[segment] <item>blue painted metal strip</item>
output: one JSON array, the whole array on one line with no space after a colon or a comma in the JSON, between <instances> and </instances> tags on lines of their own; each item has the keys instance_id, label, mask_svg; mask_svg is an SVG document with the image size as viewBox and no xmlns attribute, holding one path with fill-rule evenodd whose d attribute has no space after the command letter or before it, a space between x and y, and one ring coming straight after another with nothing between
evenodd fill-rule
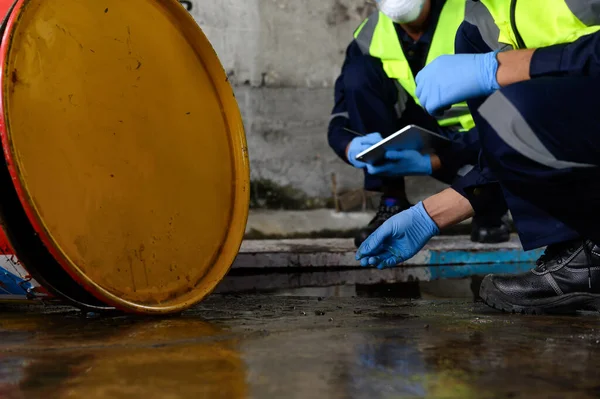
<instances>
[{"instance_id":1,"label":"blue painted metal strip","mask_svg":"<svg viewBox=\"0 0 600 399\"><path fill-rule=\"evenodd\" d=\"M544 250L535 250L526 252L521 250L516 250L501 249L476 252L466 251L429 251L429 265L463 265L486 264L530 263L534 263L542 254Z\"/></svg>"},{"instance_id":2,"label":"blue painted metal strip","mask_svg":"<svg viewBox=\"0 0 600 399\"><path fill-rule=\"evenodd\" d=\"M526 272L532 269L533 267L532 263L508 263L504 264L490 264L468 265L440 266L427 267L432 280L449 279L459 279L479 275L481 276L493 273L494 274L516 274Z\"/></svg>"},{"instance_id":3,"label":"blue painted metal strip","mask_svg":"<svg viewBox=\"0 0 600 399\"><path fill-rule=\"evenodd\" d=\"M33 286L27 281L11 273L4 268L0 267L0 288L7 293L0 293L0 299L4 295L14 295L26 297L27 291L29 289Z\"/></svg>"}]
</instances>

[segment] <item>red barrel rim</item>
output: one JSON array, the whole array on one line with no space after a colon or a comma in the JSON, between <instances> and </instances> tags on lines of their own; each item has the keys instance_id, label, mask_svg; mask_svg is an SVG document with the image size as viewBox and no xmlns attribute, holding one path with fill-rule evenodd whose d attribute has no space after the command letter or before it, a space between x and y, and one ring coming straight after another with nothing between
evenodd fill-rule
<instances>
[{"instance_id":1,"label":"red barrel rim","mask_svg":"<svg viewBox=\"0 0 600 399\"><path fill-rule=\"evenodd\" d=\"M114 307L105 304L86 291L73 280L50 253L47 246L42 242L24 208L15 183L14 175L8 165L7 151L3 139L2 143L4 155L0 161L0 184L4 187L0 202L0 223L5 246L4 251L8 250L17 257L19 263L23 265L32 278L42 285L42 289L56 297L65 300L69 303L84 310L95 311L115 311ZM24 0L0 0L0 14L4 14L0 27L0 36L2 40L0 51L6 51L6 35L17 14L15 10L24 3ZM0 135L4 138L6 130L6 126L3 119L0 119ZM44 264L44 268L31 267L37 264ZM3 103L0 99L0 109L3 113ZM4 73L2 64L0 66L0 74ZM0 75L1 82L4 75Z\"/></svg>"}]
</instances>

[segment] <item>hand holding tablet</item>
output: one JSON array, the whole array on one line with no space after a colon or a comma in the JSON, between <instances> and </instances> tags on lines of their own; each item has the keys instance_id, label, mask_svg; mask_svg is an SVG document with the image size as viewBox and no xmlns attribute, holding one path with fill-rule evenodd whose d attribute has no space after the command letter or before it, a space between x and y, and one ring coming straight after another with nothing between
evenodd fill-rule
<instances>
[{"instance_id":1,"label":"hand holding tablet","mask_svg":"<svg viewBox=\"0 0 600 399\"><path fill-rule=\"evenodd\" d=\"M355 157L357 161L363 162L369 164L374 165L378 163L385 162L385 157L386 151L400 151L405 150L428 151L434 148L438 148L449 144L450 140L439 134L414 125L409 125L404 128L373 145L360 153Z\"/></svg>"}]
</instances>

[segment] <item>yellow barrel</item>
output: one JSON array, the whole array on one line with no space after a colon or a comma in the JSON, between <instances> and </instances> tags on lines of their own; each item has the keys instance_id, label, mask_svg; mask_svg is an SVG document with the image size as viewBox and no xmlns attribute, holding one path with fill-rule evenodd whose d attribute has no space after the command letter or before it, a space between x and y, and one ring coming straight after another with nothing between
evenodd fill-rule
<instances>
[{"instance_id":1,"label":"yellow barrel","mask_svg":"<svg viewBox=\"0 0 600 399\"><path fill-rule=\"evenodd\" d=\"M249 205L249 164L242 122L234 94L216 54L195 21L176 0L33 0L3 1L6 13L1 52L1 137L5 157L4 172L10 175L21 210L2 203L4 228L17 255L34 277L60 285L78 286L87 294L69 298L82 305L97 301L129 312L162 314L178 312L202 300L222 280L236 256L243 237ZM14 233L23 227L6 214L24 212L43 249L48 253L35 257L20 240L29 239L27 235Z\"/></svg>"}]
</instances>

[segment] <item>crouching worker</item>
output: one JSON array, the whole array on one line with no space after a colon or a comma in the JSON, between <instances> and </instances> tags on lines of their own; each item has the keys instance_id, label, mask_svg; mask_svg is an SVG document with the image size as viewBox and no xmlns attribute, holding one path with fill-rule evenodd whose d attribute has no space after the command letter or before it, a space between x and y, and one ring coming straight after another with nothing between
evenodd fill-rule
<instances>
[{"instance_id":1,"label":"crouching worker","mask_svg":"<svg viewBox=\"0 0 600 399\"><path fill-rule=\"evenodd\" d=\"M480 148L475 131L466 132L473 128L474 123L465 103L458 102L437 118L430 116L422 107L416 95L416 84L414 78L425 66L441 55L454 53L454 39L465 14L465 0L380 0L377 4L379 9L360 25L346 52L346 58L335 86L335 104L331 117L328 132L329 144L346 163L365 171L364 190L383 193L379 210L374 219L354 238L357 246L390 217L410 207L406 196L403 175L431 175L449 184L465 166L476 163ZM453 145L433 158L412 153L390 155L388 162L397 166L374 170L355 159L356 155L387 136L410 124L417 125L455 139ZM506 211L498 213L477 213L472 225L472 240L478 242L503 242L509 239L509 226L505 217ZM346 129L359 132L366 137L356 136Z\"/></svg>"},{"instance_id":2,"label":"crouching worker","mask_svg":"<svg viewBox=\"0 0 600 399\"><path fill-rule=\"evenodd\" d=\"M482 149L479 163L473 170L453 184L452 188L431 197L385 222L358 250L357 257L363 266L393 267L410 258L442 229L484 210L508 205L525 250L548 246L531 272L509 276L489 275L483 280L480 295L487 304L498 309L525 313L568 312L585 309L600 309L600 148L600 42L600 0L483 0L468 2L466 19L457 33L456 55L442 56L423 69L416 78L418 99L430 113L466 99L476 124Z\"/></svg>"}]
</instances>

